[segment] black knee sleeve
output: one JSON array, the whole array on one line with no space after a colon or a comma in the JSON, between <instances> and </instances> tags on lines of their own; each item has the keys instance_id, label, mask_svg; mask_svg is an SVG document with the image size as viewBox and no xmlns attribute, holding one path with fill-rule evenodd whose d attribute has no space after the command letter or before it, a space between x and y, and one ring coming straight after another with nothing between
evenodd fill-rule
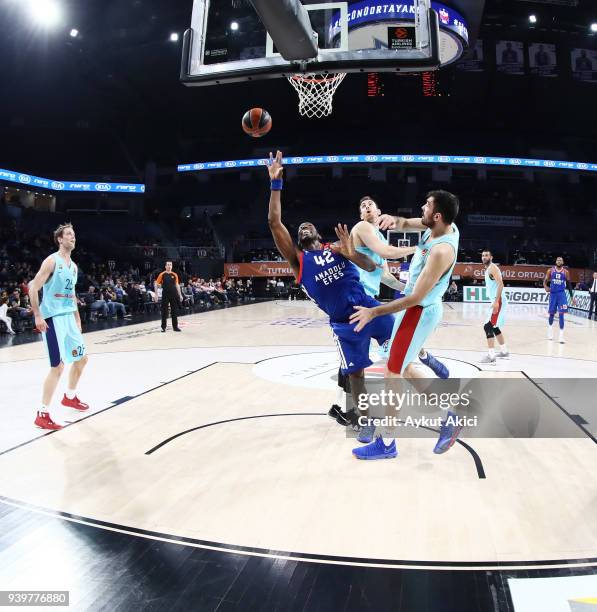
<instances>
[{"instance_id":1,"label":"black knee sleeve","mask_svg":"<svg viewBox=\"0 0 597 612\"><path fill-rule=\"evenodd\" d=\"M501 331L498 327L494 327L493 330L495 336L501 335Z\"/></svg>"},{"instance_id":2,"label":"black knee sleeve","mask_svg":"<svg viewBox=\"0 0 597 612\"><path fill-rule=\"evenodd\" d=\"M494 328L491 322L487 322L484 326L484 330L487 338L493 338L495 334L494 333Z\"/></svg>"}]
</instances>

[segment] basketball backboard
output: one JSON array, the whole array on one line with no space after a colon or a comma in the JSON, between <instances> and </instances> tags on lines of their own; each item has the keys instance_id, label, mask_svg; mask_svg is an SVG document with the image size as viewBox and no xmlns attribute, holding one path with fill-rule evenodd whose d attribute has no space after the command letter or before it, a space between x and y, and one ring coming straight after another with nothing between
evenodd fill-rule
<instances>
[{"instance_id":1,"label":"basketball backboard","mask_svg":"<svg viewBox=\"0 0 597 612\"><path fill-rule=\"evenodd\" d=\"M467 44L468 35L465 18L453 9L430 0L404 0L400 4L377 0L330 2L302 0L318 42L318 57L302 62L286 61L277 51L273 41L249 0L194 0L191 28L184 35L181 80L188 85L206 85L287 76L298 73L391 71L410 72L433 70L460 57Z\"/></svg>"}]
</instances>

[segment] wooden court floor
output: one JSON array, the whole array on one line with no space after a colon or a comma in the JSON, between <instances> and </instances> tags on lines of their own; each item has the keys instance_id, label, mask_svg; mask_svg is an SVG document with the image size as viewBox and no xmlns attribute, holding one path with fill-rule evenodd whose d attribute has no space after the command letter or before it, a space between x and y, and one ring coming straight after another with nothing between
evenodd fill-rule
<instances>
[{"instance_id":1,"label":"wooden court floor","mask_svg":"<svg viewBox=\"0 0 597 612\"><path fill-rule=\"evenodd\" d=\"M85 530L86 540L76 538L79 548L93 545L94 538L125 537L224 556L229 560L333 566L371 571L459 572L470 577L470 572L569 571L592 573L597 565L597 408L591 385L597 378L597 323L569 315L564 344L547 340L545 312L539 307L511 306L504 332L512 357L493 366L482 366L485 306L446 304L444 320L427 347L446 362L455 377L498 379L506 386L515 378L542 395L541 411L561 428L559 437L466 437L443 456L432 454L435 437L398 438L399 457L385 462L358 462L351 457L351 449L359 445L325 414L334 399L338 360L325 318L311 303L277 301L193 315L182 318L183 334L161 334L156 322L86 334L90 362L78 395L92 407L84 416L53 405L53 418L70 426L46 435L31 425L47 365L41 342L0 350L3 404L0 413L0 503L6 521L27 515L36 528L0 538L0 561L33 544L36 530L60 529L48 526L67 522L70 529ZM0 569L0 584L23 585L23 566ZM589 381L581 396L566 391L578 380ZM82 607L92 600L88 586L76 591Z\"/></svg>"}]
</instances>

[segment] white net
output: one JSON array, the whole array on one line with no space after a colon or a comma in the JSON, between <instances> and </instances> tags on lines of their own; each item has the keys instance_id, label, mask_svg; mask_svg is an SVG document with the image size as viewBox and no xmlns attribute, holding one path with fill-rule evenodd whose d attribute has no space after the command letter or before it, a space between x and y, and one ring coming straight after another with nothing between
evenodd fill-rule
<instances>
[{"instance_id":1,"label":"white net","mask_svg":"<svg viewBox=\"0 0 597 612\"><path fill-rule=\"evenodd\" d=\"M331 115L333 108L333 97L336 90L346 75L346 73L328 74L329 73L317 74L297 74L287 77L289 81L299 95L299 111L300 115L310 118L320 118Z\"/></svg>"}]
</instances>

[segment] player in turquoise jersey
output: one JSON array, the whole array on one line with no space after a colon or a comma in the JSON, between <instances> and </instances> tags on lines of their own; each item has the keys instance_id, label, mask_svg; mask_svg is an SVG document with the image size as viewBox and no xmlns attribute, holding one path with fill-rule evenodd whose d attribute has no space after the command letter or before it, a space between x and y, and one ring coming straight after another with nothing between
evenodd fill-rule
<instances>
[{"instance_id":1,"label":"player in turquoise jersey","mask_svg":"<svg viewBox=\"0 0 597 612\"><path fill-rule=\"evenodd\" d=\"M49 406L66 363L73 363L69 375L68 388L62 400L63 405L83 411L90 407L76 397L76 388L88 359L82 333L75 292L78 270L71 258L76 242L75 231L70 223L58 227L54 233L54 240L59 250L47 257L30 285L29 295L37 329L42 333L50 363L50 371L43 385L42 402L41 410L36 413L35 425L44 429L56 430L62 427L51 419L49 412ZM41 307L39 301L39 292L43 288L43 294Z\"/></svg>"},{"instance_id":2,"label":"player in turquoise jersey","mask_svg":"<svg viewBox=\"0 0 597 612\"><path fill-rule=\"evenodd\" d=\"M386 238L377 227L381 212L376 202L368 196L364 196L360 201L359 209L362 221L357 224L351 232L356 249L372 258L380 267L378 272L369 273L363 270L361 272L361 281L370 295L377 296L380 291L380 283L399 291L404 290L404 284L397 280L389 270L387 260L388 254L393 247L389 246ZM440 378L445 379L449 377L449 369L422 347L418 358ZM405 256L416 253L416 247L408 247Z\"/></svg>"},{"instance_id":3,"label":"player in turquoise jersey","mask_svg":"<svg viewBox=\"0 0 597 612\"><path fill-rule=\"evenodd\" d=\"M484 326L488 345L488 354L481 359L479 363L490 364L496 364L496 355L494 347L496 338L500 347L497 357L507 358L509 354L502 331L505 321L505 314L508 301L504 290L504 286L501 272L498 267L493 261L493 256L490 250L484 250L482 253L482 261L485 268L485 281L490 300L492 305L488 314L487 321Z\"/></svg>"},{"instance_id":4,"label":"player in turquoise jersey","mask_svg":"<svg viewBox=\"0 0 597 612\"><path fill-rule=\"evenodd\" d=\"M380 229L425 230L410 266L410 278L405 290L405 297L373 308L356 307L350 321L358 324L354 330L360 331L376 317L391 313L398 313L394 327L392 344L385 377L421 378L425 376L413 366L422 347L441 320L443 311L442 297L446 290L457 259L459 239L459 232L454 222L459 210L458 198L449 192L439 190L429 192L422 208L422 218L407 219L385 215L380 218ZM387 445L379 435L371 444L353 450L353 454L360 459L378 459L397 456L394 439ZM445 453L454 443L461 428L454 424L455 415L448 410L447 417L443 422L434 453Z\"/></svg>"},{"instance_id":5,"label":"player in turquoise jersey","mask_svg":"<svg viewBox=\"0 0 597 612\"><path fill-rule=\"evenodd\" d=\"M397 291L404 290L405 285L396 279L389 269L387 258L394 257L395 247L390 246L386 238L377 227L381 212L376 202L369 196L363 196L359 203L359 212L361 221L354 226L351 233L356 250L366 255L376 263L376 269L371 272L359 269L361 283L368 295L375 297L379 295L381 283ZM449 378L449 371L447 367L422 347L418 358L440 378ZM345 426L351 420L341 410L339 404L334 404L327 414ZM373 428L364 426L361 430L358 438L360 442L367 443L372 440ZM414 254L416 247L402 247L404 257ZM348 392L345 378L339 374L338 383L339 387ZM389 351L389 342L381 352L382 358L387 358Z\"/></svg>"}]
</instances>

